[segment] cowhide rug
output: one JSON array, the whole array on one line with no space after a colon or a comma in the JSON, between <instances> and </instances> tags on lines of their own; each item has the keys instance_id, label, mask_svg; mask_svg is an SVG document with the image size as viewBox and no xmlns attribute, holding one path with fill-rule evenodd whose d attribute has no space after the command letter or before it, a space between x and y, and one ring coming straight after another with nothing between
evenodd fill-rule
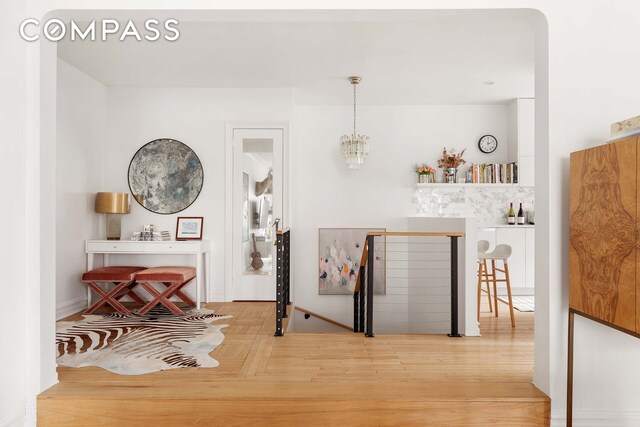
<instances>
[{"instance_id":1,"label":"cowhide rug","mask_svg":"<svg viewBox=\"0 0 640 427\"><path fill-rule=\"evenodd\" d=\"M228 315L219 315L208 309L194 310L185 310L185 315L174 315L162 307L156 307L145 315L112 313L85 315L83 320L57 323L56 341L58 365L72 367L97 366L118 374L131 375L145 374L158 371L186 367L215 367L220 364L208 354L225 340L221 329L229 325L212 324L213 321L233 317Z\"/></svg>"}]
</instances>

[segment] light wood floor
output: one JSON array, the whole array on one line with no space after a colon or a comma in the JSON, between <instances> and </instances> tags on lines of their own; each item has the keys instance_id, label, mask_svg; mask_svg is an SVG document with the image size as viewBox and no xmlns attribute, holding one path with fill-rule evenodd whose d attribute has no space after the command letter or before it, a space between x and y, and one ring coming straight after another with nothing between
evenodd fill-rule
<instances>
[{"instance_id":1,"label":"light wood floor","mask_svg":"<svg viewBox=\"0 0 640 427\"><path fill-rule=\"evenodd\" d=\"M210 354L221 363L214 369L193 368L172 370L139 376L120 376L98 368L58 368L60 383L40 395L38 402L38 421L41 426L125 425L129 426L208 425L317 425L540 426L549 425L550 400L531 384L533 368L533 313L517 313L517 327L512 330L505 305L500 318L491 317L484 306L481 322L482 337L454 338L434 335L378 335L374 338L366 338L361 334L315 334L289 333L282 337L274 338L274 303L212 303L207 306L219 313L230 314L235 317L218 322L230 325L223 330L225 341Z\"/></svg>"}]
</instances>

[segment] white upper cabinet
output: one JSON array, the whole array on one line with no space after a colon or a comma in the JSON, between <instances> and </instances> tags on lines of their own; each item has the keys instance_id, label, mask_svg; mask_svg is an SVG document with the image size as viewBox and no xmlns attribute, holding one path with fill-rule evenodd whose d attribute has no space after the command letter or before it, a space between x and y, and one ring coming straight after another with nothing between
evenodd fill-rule
<instances>
[{"instance_id":1,"label":"white upper cabinet","mask_svg":"<svg viewBox=\"0 0 640 427\"><path fill-rule=\"evenodd\" d=\"M517 100L518 118L518 156L533 157L535 154L535 142L534 137L535 133L535 100L531 98L522 98Z\"/></svg>"},{"instance_id":2,"label":"white upper cabinet","mask_svg":"<svg viewBox=\"0 0 640 427\"><path fill-rule=\"evenodd\" d=\"M509 111L508 150L507 154L509 162L516 161L518 164L518 172L519 184L522 186L534 186L535 146L535 99L531 98L517 98L510 104Z\"/></svg>"}]
</instances>

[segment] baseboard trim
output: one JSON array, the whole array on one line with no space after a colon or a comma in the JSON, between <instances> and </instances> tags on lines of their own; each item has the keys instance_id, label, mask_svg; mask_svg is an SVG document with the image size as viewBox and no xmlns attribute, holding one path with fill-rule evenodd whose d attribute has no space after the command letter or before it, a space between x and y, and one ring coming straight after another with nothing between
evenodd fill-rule
<instances>
[{"instance_id":1,"label":"baseboard trim","mask_svg":"<svg viewBox=\"0 0 640 427\"><path fill-rule=\"evenodd\" d=\"M574 410L573 427L636 427L640 425L640 411L615 411L593 410ZM551 418L550 427L564 427L566 424L566 418Z\"/></svg>"},{"instance_id":2,"label":"baseboard trim","mask_svg":"<svg viewBox=\"0 0 640 427\"><path fill-rule=\"evenodd\" d=\"M25 412L18 410L11 414L3 416L0 420L0 427L16 427L20 426L21 427L25 425Z\"/></svg>"},{"instance_id":3,"label":"baseboard trim","mask_svg":"<svg viewBox=\"0 0 640 427\"><path fill-rule=\"evenodd\" d=\"M87 301L86 296L82 296L65 302L57 305L56 310L56 320L59 320L83 310L87 307Z\"/></svg>"}]
</instances>

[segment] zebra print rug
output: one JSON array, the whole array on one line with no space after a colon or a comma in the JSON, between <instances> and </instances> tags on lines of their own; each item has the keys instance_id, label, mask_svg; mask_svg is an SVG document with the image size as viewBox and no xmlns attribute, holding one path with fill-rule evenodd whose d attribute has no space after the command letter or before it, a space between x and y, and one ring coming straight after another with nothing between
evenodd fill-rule
<instances>
[{"instance_id":1,"label":"zebra print rug","mask_svg":"<svg viewBox=\"0 0 640 427\"><path fill-rule=\"evenodd\" d=\"M219 324L212 324L213 321L233 317L228 315L219 315L208 309L194 310L185 310L185 315L174 315L163 307L156 307L145 315L112 313L85 315L82 321L58 322L56 331L57 361L59 365L71 367L97 366L118 374L129 375L138 375L164 370L187 367L215 367L220 364L208 354L225 340L221 329L229 325Z\"/></svg>"}]
</instances>

